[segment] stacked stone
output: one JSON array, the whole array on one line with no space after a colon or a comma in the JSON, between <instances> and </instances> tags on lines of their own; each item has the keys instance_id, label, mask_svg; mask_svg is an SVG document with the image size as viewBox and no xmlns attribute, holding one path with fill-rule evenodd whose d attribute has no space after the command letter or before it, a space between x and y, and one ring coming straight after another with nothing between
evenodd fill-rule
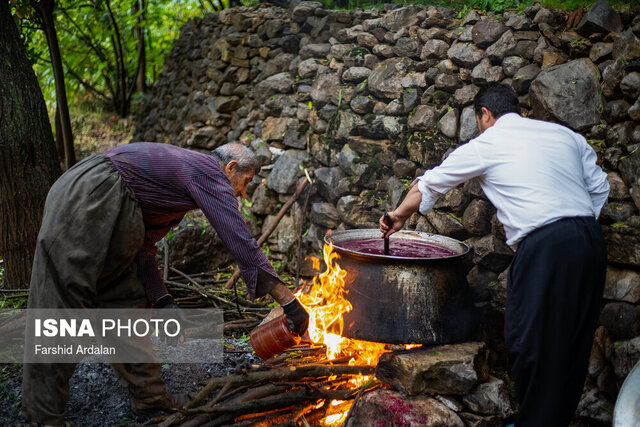
<instances>
[{"instance_id":1,"label":"stacked stone","mask_svg":"<svg viewBox=\"0 0 640 427\"><path fill-rule=\"evenodd\" d=\"M535 5L518 14L506 12L499 18L471 12L459 20L450 9L416 6L344 12L325 10L320 2L301 2L291 11L265 6L233 9L192 20L184 26L141 117L135 139L170 143L198 150L209 150L229 141L239 141L253 148L263 168L250 187L251 217L247 222L257 234L272 222L279 207L292 194L306 167L315 168L315 181L305 222L300 203L285 217L268 240L271 256L296 264L295 243L303 229L304 256L319 253L325 231L358 227L375 227L381 214L395 207L413 179L441 162L448 153L477 134L472 101L482 83L498 81L511 85L519 95L524 115L559 122L585 135L607 171L612 190L601 217L606 236L610 262L602 316L587 386L589 391L578 412L588 419L611 419L600 406L611 406L623 378L640 356L640 65L640 17L621 16L600 0L587 13L575 30L558 28L565 21L560 13ZM476 303L494 314L503 309L506 297L506 271L513 255L491 205L474 179L444 195L426 217L413 216L407 227L462 239L473 248L466 263L467 277ZM303 264L303 273L313 273L309 266Z\"/></svg>"}]
</instances>

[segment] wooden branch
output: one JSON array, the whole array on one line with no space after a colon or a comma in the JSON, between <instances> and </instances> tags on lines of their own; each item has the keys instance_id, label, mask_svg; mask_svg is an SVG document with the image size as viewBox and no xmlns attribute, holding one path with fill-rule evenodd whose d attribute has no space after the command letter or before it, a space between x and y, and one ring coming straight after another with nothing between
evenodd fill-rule
<instances>
[{"instance_id":1,"label":"wooden branch","mask_svg":"<svg viewBox=\"0 0 640 427\"><path fill-rule=\"evenodd\" d=\"M304 179L298 186L295 192L282 207L273 221L269 226L262 234L257 241L258 246L262 246L262 245L277 226L285 214L300 195L308 183L308 179ZM240 270L236 270L228 280L224 287L226 289L230 289L240 276Z\"/></svg>"},{"instance_id":2,"label":"wooden branch","mask_svg":"<svg viewBox=\"0 0 640 427\"><path fill-rule=\"evenodd\" d=\"M189 413L211 413L222 414L220 413L242 414L253 413L270 409L275 409L290 406L299 402L304 401L321 399L336 400L350 400L357 394L358 390L348 389L344 390L317 390L306 387L251 401L234 404L218 404L211 407L201 407L190 410Z\"/></svg>"},{"instance_id":3,"label":"wooden branch","mask_svg":"<svg viewBox=\"0 0 640 427\"><path fill-rule=\"evenodd\" d=\"M376 367L370 366L350 366L338 365L334 366L318 365L310 365L299 368L293 367L263 371L251 372L245 375L235 375L218 378L213 378L198 392L194 398L182 408L187 409L192 408L200 402L214 390L221 387L228 382L232 384L232 386L256 383L266 381L278 381L293 380L308 377L320 377L334 375L369 375L374 373Z\"/></svg>"},{"instance_id":4,"label":"wooden branch","mask_svg":"<svg viewBox=\"0 0 640 427\"><path fill-rule=\"evenodd\" d=\"M290 388L291 387L271 384L267 384L259 387L252 388L230 400L226 403L240 403L249 401L272 395L278 394ZM207 406L213 406L211 403Z\"/></svg>"}]
</instances>

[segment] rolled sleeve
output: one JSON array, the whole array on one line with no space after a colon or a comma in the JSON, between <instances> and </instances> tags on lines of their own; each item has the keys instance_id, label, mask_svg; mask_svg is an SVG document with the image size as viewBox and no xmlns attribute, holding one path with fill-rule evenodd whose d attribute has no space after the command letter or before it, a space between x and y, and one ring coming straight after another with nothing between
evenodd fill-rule
<instances>
[{"instance_id":1,"label":"rolled sleeve","mask_svg":"<svg viewBox=\"0 0 640 427\"><path fill-rule=\"evenodd\" d=\"M236 198L226 176L220 175L210 176L196 176L188 186L188 190L197 205L203 212L237 263L252 299L256 298L256 290L259 268L279 281L282 281L248 230L241 213L239 212Z\"/></svg>"}]
</instances>

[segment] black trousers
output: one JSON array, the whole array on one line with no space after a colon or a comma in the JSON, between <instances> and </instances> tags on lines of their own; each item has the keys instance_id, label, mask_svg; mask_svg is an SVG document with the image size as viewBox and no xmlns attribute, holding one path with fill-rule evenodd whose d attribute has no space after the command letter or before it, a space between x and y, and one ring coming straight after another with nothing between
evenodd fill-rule
<instances>
[{"instance_id":1,"label":"black trousers","mask_svg":"<svg viewBox=\"0 0 640 427\"><path fill-rule=\"evenodd\" d=\"M505 321L505 339L519 406L515 427L536 426L567 426L571 420L581 397L594 335L600 310L606 271L606 249L600 226L593 217L563 218L532 232L520 244L509 272Z\"/></svg>"}]
</instances>

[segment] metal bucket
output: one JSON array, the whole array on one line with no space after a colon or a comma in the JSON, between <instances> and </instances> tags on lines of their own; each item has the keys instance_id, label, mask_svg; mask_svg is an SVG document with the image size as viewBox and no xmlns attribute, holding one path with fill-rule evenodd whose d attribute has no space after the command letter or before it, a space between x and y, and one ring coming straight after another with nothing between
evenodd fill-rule
<instances>
[{"instance_id":1,"label":"metal bucket","mask_svg":"<svg viewBox=\"0 0 640 427\"><path fill-rule=\"evenodd\" d=\"M352 310L344 314L344 325L343 336L361 340L397 344L417 343L428 344L456 342L471 339L478 323L468 292L468 285L461 267L461 258L470 250L466 244L448 237L413 231L399 231L390 238L436 244L454 251L455 255L438 258L411 258L368 254L341 247L341 243L354 240L381 238L381 232L376 229L359 229L334 232L325 236L325 242L332 244L340 256L338 263L347 273L345 280L346 298L353 306Z\"/></svg>"},{"instance_id":2,"label":"metal bucket","mask_svg":"<svg viewBox=\"0 0 640 427\"><path fill-rule=\"evenodd\" d=\"M263 360L267 360L298 344L301 340L300 336L294 332L290 331L285 315L282 315L254 329L250 334L250 343L256 354Z\"/></svg>"}]
</instances>

